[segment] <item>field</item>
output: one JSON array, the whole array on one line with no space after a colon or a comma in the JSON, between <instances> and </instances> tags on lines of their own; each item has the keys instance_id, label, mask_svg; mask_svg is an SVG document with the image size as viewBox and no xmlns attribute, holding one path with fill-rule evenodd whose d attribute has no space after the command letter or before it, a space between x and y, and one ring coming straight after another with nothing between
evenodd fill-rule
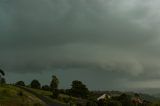
<instances>
[{"instance_id":1,"label":"field","mask_svg":"<svg viewBox=\"0 0 160 106\"><path fill-rule=\"evenodd\" d=\"M45 104L40 100L36 97L29 93L24 91L25 90L21 90L21 89L14 86L8 85L0 85L0 106L45 106Z\"/></svg>"}]
</instances>

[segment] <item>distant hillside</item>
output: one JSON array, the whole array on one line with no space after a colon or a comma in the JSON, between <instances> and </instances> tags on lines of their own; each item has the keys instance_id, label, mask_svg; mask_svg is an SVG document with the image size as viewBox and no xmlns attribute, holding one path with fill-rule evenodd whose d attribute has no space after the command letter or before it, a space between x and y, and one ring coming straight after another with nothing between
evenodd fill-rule
<instances>
[{"instance_id":1,"label":"distant hillside","mask_svg":"<svg viewBox=\"0 0 160 106\"><path fill-rule=\"evenodd\" d=\"M154 96L148 94L142 93L138 93L143 100L152 101L158 100L159 99ZM136 92L125 92L128 94L133 96L135 93Z\"/></svg>"},{"instance_id":2,"label":"distant hillside","mask_svg":"<svg viewBox=\"0 0 160 106\"><path fill-rule=\"evenodd\" d=\"M111 96L119 96L124 93L129 95L134 96L134 94L138 92L127 92L115 91L94 91L94 92L97 96L98 97L102 95L103 94L107 94ZM142 93L138 93L139 94L142 99L149 101L153 101L158 100L158 98L154 96L148 94Z\"/></svg>"},{"instance_id":3,"label":"distant hillside","mask_svg":"<svg viewBox=\"0 0 160 106\"><path fill-rule=\"evenodd\" d=\"M137 89L134 89L134 91L143 93L151 95L157 98L160 98L160 88L141 88Z\"/></svg>"}]
</instances>

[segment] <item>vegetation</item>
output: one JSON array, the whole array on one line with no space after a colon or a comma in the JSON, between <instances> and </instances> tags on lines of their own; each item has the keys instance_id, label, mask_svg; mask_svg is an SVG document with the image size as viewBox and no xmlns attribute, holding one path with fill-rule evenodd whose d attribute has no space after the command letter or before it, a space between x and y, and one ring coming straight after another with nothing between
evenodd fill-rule
<instances>
[{"instance_id":1,"label":"vegetation","mask_svg":"<svg viewBox=\"0 0 160 106\"><path fill-rule=\"evenodd\" d=\"M31 86L25 86L25 85L24 81L19 81L14 84L17 86L23 86L30 90L31 90L36 93L43 96L52 101L57 102L62 104L66 104L70 106L160 106L160 101L152 101L157 99L148 99L142 98L142 94L139 94L135 93L134 95L131 93L123 93L118 91L104 92L93 92L89 91L86 85L82 82L78 80L76 80L72 81L71 88L69 89L58 89L59 83L59 79L54 75L53 74L52 79L50 85L43 85L41 89L41 83L37 80L33 80L30 85ZM5 84L5 82L4 75L5 75L4 71L0 70L0 106L2 105L7 106L44 106L45 104L37 98L31 94L17 87ZM107 94L102 98L97 100L97 98L101 96L103 94ZM143 96L147 96L145 95L143 94Z\"/></svg>"},{"instance_id":2,"label":"vegetation","mask_svg":"<svg viewBox=\"0 0 160 106\"><path fill-rule=\"evenodd\" d=\"M26 92L21 89L14 86L8 85L3 85L1 86L0 87L0 106L45 106L45 104L37 98L31 94Z\"/></svg>"},{"instance_id":3,"label":"vegetation","mask_svg":"<svg viewBox=\"0 0 160 106\"><path fill-rule=\"evenodd\" d=\"M59 82L58 78L54 75L52 76L52 80L50 84L51 90L55 91L53 90L58 89Z\"/></svg>"},{"instance_id":4,"label":"vegetation","mask_svg":"<svg viewBox=\"0 0 160 106\"><path fill-rule=\"evenodd\" d=\"M3 84L1 85L6 84L6 82L5 78L1 78L0 84Z\"/></svg>"},{"instance_id":5,"label":"vegetation","mask_svg":"<svg viewBox=\"0 0 160 106\"><path fill-rule=\"evenodd\" d=\"M0 84L5 84L6 82L4 77L5 75L4 71L1 69L0 70Z\"/></svg>"},{"instance_id":6,"label":"vegetation","mask_svg":"<svg viewBox=\"0 0 160 106\"><path fill-rule=\"evenodd\" d=\"M44 85L43 87L42 85L42 90L49 91L51 90L50 86L46 85Z\"/></svg>"},{"instance_id":7,"label":"vegetation","mask_svg":"<svg viewBox=\"0 0 160 106\"><path fill-rule=\"evenodd\" d=\"M53 95L52 91L47 91L40 89L28 88L31 90L37 93L38 94L39 94L47 98L52 101L57 102L61 104L64 104L69 103L64 100L71 98L67 95L61 94L59 94L57 98L53 98L52 93ZM71 99L73 99L72 97Z\"/></svg>"},{"instance_id":8,"label":"vegetation","mask_svg":"<svg viewBox=\"0 0 160 106\"><path fill-rule=\"evenodd\" d=\"M88 94L89 96L89 91L85 84L84 84L80 81L77 80L73 81L71 86L73 87L69 90L69 94L76 97L87 98Z\"/></svg>"},{"instance_id":9,"label":"vegetation","mask_svg":"<svg viewBox=\"0 0 160 106\"><path fill-rule=\"evenodd\" d=\"M19 81L15 83L15 85L20 86L25 86L25 85L24 81Z\"/></svg>"},{"instance_id":10,"label":"vegetation","mask_svg":"<svg viewBox=\"0 0 160 106\"><path fill-rule=\"evenodd\" d=\"M87 106L98 106L97 102L95 101L88 101L86 105Z\"/></svg>"},{"instance_id":11,"label":"vegetation","mask_svg":"<svg viewBox=\"0 0 160 106\"><path fill-rule=\"evenodd\" d=\"M0 72L3 77L5 74L3 70L1 69L0 68Z\"/></svg>"},{"instance_id":12,"label":"vegetation","mask_svg":"<svg viewBox=\"0 0 160 106\"><path fill-rule=\"evenodd\" d=\"M52 91L53 95L52 96L53 98L57 98L59 94L58 88L59 82L58 78L54 75L52 76L52 80L50 84L50 87Z\"/></svg>"},{"instance_id":13,"label":"vegetation","mask_svg":"<svg viewBox=\"0 0 160 106\"><path fill-rule=\"evenodd\" d=\"M39 81L37 80L33 80L30 85L31 85L31 89L32 88L40 89L41 87L41 85Z\"/></svg>"}]
</instances>

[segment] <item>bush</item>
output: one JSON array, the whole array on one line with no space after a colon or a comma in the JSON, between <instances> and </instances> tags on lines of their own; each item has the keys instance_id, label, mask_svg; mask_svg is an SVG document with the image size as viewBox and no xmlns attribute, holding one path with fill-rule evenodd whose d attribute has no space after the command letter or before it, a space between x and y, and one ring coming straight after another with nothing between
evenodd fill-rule
<instances>
[{"instance_id":1,"label":"bush","mask_svg":"<svg viewBox=\"0 0 160 106\"><path fill-rule=\"evenodd\" d=\"M15 85L20 86L25 86L25 85L24 81L18 81L18 83L17 81Z\"/></svg>"},{"instance_id":2,"label":"bush","mask_svg":"<svg viewBox=\"0 0 160 106\"><path fill-rule=\"evenodd\" d=\"M25 94L21 91L19 91L17 95L19 96L23 96Z\"/></svg>"},{"instance_id":3,"label":"bush","mask_svg":"<svg viewBox=\"0 0 160 106\"><path fill-rule=\"evenodd\" d=\"M96 102L92 101L88 101L86 105L87 106L98 106L98 104Z\"/></svg>"},{"instance_id":4,"label":"bush","mask_svg":"<svg viewBox=\"0 0 160 106\"><path fill-rule=\"evenodd\" d=\"M98 102L98 106L107 106L107 102L104 100L99 100Z\"/></svg>"},{"instance_id":5,"label":"bush","mask_svg":"<svg viewBox=\"0 0 160 106\"><path fill-rule=\"evenodd\" d=\"M10 92L8 90L4 89L3 91L2 89L2 94L6 95Z\"/></svg>"},{"instance_id":6,"label":"bush","mask_svg":"<svg viewBox=\"0 0 160 106\"><path fill-rule=\"evenodd\" d=\"M4 89L0 91L0 97L2 97L5 96L3 97L10 96L8 97L12 96L12 94L11 90L8 89Z\"/></svg>"},{"instance_id":7,"label":"bush","mask_svg":"<svg viewBox=\"0 0 160 106\"><path fill-rule=\"evenodd\" d=\"M118 101L110 101L108 104L108 106L122 106L122 104Z\"/></svg>"},{"instance_id":8,"label":"bush","mask_svg":"<svg viewBox=\"0 0 160 106\"><path fill-rule=\"evenodd\" d=\"M59 94L59 93L58 89L55 89L52 94L53 99L54 98L57 98Z\"/></svg>"},{"instance_id":9,"label":"bush","mask_svg":"<svg viewBox=\"0 0 160 106\"><path fill-rule=\"evenodd\" d=\"M42 85L42 90L49 91L51 90L49 86L48 85L44 85L43 87Z\"/></svg>"},{"instance_id":10,"label":"bush","mask_svg":"<svg viewBox=\"0 0 160 106\"><path fill-rule=\"evenodd\" d=\"M71 95L71 90L70 89L66 89L65 92L65 94L70 95Z\"/></svg>"},{"instance_id":11,"label":"bush","mask_svg":"<svg viewBox=\"0 0 160 106\"><path fill-rule=\"evenodd\" d=\"M79 103L77 103L77 106L83 106L83 104Z\"/></svg>"},{"instance_id":12,"label":"bush","mask_svg":"<svg viewBox=\"0 0 160 106\"><path fill-rule=\"evenodd\" d=\"M64 103L68 103L70 100L70 98L68 97L58 96L58 100L64 102Z\"/></svg>"},{"instance_id":13,"label":"bush","mask_svg":"<svg viewBox=\"0 0 160 106\"><path fill-rule=\"evenodd\" d=\"M72 81L72 85L70 86L72 86L69 92L72 96L84 98L87 98L89 94L89 91L85 84L84 85L81 81L75 80L76 81Z\"/></svg>"},{"instance_id":14,"label":"bush","mask_svg":"<svg viewBox=\"0 0 160 106\"><path fill-rule=\"evenodd\" d=\"M64 94L65 94L65 90L63 89L59 89L59 93Z\"/></svg>"},{"instance_id":15,"label":"bush","mask_svg":"<svg viewBox=\"0 0 160 106\"><path fill-rule=\"evenodd\" d=\"M41 85L38 80L33 80L31 83L31 88L33 88L40 89Z\"/></svg>"},{"instance_id":16,"label":"bush","mask_svg":"<svg viewBox=\"0 0 160 106\"><path fill-rule=\"evenodd\" d=\"M0 80L0 84L6 84L6 82L5 78L1 78Z\"/></svg>"}]
</instances>

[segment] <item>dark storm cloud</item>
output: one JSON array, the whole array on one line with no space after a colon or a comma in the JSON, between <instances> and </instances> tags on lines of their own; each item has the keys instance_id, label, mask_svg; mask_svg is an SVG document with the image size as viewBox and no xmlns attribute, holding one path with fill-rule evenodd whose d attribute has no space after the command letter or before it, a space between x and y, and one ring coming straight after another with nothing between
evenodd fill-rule
<instances>
[{"instance_id":1,"label":"dark storm cloud","mask_svg":"<svg viewBox=\"0 0 160 106\"><path fill-rule=\"evenodd\" d=\"M65 70L72 69L81 69L97 71L108 74L114 77L124 77L128 81L137 79L141 81L155 78L159 79L160 74L158 70L160 69L159 61L159 52L160 54L159 45L159 20L158 5L159 1L157 0L151 2L150 0L122 0L120 1L114 0L46 0L0 0L0 49L0 59L1 67L5 68L7 71L24 72L30 73L48 70L61 69ZM149 74L154 70L155 74Z\"/></svg>"}]
</instances>

